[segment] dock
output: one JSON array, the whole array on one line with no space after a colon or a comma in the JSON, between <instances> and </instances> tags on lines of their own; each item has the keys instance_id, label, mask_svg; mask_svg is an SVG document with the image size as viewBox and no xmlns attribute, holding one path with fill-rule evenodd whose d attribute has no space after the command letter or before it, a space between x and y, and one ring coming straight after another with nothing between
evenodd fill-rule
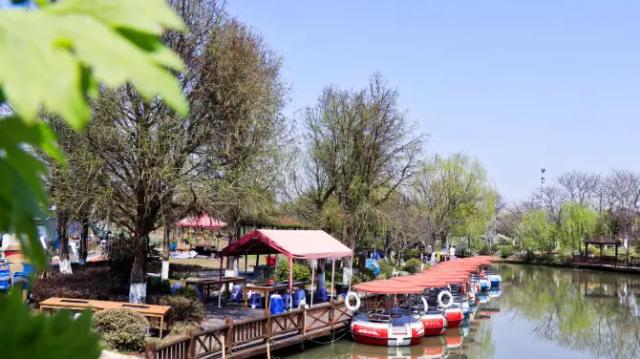
<instances>
[{"instance_id":1,"label":"dock","mask_svg":"<svg viewBox=\"0 0 640 359\"><path fill-rule=\"evenodd\" d=\"M267 353L321 337L334 336L338 333L348 330L351 319L354 313L346 308L344 301L318 304L307 308L302 308L276 315L238 321L228 318L221 325L187 335L161 345L149 344L145 350L145 359L185 359L208 358L248 358L256 356L267 357Z\"/></svg>"}]
</instances>

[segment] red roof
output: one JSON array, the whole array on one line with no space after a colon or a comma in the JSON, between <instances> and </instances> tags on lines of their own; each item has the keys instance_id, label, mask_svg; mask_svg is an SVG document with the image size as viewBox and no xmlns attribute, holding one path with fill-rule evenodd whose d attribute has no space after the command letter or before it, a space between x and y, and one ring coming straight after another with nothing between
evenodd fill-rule
<instances>
[{"instance_id":1,"label":"red roof","mask_svg":"<svg viewBox=\"0 0 640 359\"><path fill-rule=\"evenodd\" d=\"M185 218L176 223L176 226L180 228L186 228L209 229L219 229L227 226L226 223L210 217L204 214L199 217L191 217Z\"/></svg>"},{"instance_id":2,"label":"red roof","mask_svg":"<svg viewBox=\"0 0 640 359\"><path fill-rule=\"evenodd\" d=\"M361 292L380 294L416 294L424 292L425 286L424 286L410 282L405 282L392 279L388 279L386 280L377 280L356 284L353 288Z\"/></svg>"},{"instance_id":3,"label":"red roof","mask_svg":"<svg viewBox=\"0 0 640 359\"><path fill-rule=\"evenodd\" d=\"M283 254L288 257L299 259L311 259L348 257L353 255L352 250L327 233L321 230L274 230L256 229L246 234L236 242L229 245L221 251L221 256L235 256L251 254Z\"/></svg>"}]
</instances>

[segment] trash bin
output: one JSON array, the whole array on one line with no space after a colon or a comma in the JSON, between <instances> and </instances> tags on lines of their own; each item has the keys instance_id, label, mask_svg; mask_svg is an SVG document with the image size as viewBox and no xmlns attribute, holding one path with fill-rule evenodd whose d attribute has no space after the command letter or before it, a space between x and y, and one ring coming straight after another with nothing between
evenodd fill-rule
<instances>
[{"instance_id":1,"label":"trash bin","mask_svg":"<svg viewBox=\"0 0 640 359\"><path fill-rule=\"evenodd\" d=\"M284 303L283 299L280 295L276 294L272 294L270 297L269 308L271 314L279 314L284 313Z\"/></svg>"}]
</instances>

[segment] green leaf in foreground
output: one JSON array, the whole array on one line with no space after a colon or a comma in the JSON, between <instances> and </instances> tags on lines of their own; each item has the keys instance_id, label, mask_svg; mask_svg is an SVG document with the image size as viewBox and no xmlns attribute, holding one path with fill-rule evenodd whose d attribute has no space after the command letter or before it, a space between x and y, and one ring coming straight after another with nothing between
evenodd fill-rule
<instances>
[{"instance_id":1,"label":"green leaf in foreground","mask_svg":"<svg viewBox=\"0 0 640 359\"><path fill-rule=\"evenodd\" d=\"M169 68L181 70L183 65L179 58L162 44L158 37L164 28L183 29L183 24L164 2L156 0L116 1L103 0L89 1L77 1L71 0L50 5L39 11L10 10L0 11L0 85L7 101L18 114L27 120L33 122L41 109L60 115L74 128L81 128L90 118L90 109L86 100L90 93L87 83L101 82L110 87L117 87L128 82L134 85L140 93L148 99L158 95L181 114L187 114L188 108L180 87Z\"/></svg>"},{"instance_id":2,"label":"green leaf in foreground","mask_svg":"<svg viewBox=\"0 0 640 359\"><path fill-rule=\"evenodd\" d=\"M44 218L43 206L46 205L46 196L42 188L42 179L46 172L46 166L30 152L30 148L39 148L49 156L63 163L63 156L57 145L54 135L45 123L39 122L27 124L17 117L13 116L0 120L0 207L4 211L0 219L0 232L19 233L22 246L25 253L38 267L43 268L46 264L46 258L37 236L35 224L36 218Z\"/></svg>"},{"instance_id":3,"label":"green leaf in foreground","mask_svg":"<svg viewBox=\"0 0 640 359\"><path fill-rule=\"evenodd\" d=\"M74 320L69 312L61 311L52 316L37 314L22 303L20 292L12 291L8 296L0 296L0 317L2 321L0 328L0 358L24 358L37 359L41 358L88 359L98 358L100 354L99 336L91 330L91 312L86 312Z\"/></svg>"}]
</instances>

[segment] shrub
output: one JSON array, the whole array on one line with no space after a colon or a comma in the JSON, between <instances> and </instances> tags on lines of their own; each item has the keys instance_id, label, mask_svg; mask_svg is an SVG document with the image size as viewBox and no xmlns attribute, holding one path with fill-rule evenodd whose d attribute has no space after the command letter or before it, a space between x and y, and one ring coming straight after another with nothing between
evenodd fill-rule
<instances>
[{"instance_id":1,"label":"shrub","mask_svg":"<svg viewBox=\"0 0 640 359\"><path fill-rule=\"evenodd\" d=\"M375 277L374 272L367 268L362 268L364 269L356 270L354 268L354 274L352 278L352 282L353 284L370 281L376 278Z\"/></svg>"},{"instance_id":2,"label":"shrub","mask_svg":"<svg viewBox=\"0 0 640 359\"><path fill-rule=\"evenodd\" d=\"M504 246L500 246L499 250L501 258L505 259L509 257L514 254L513 253L514 251L512 246L508 245L502 245Z\"/></svg>"},{"instance_id":3,"label":"shrub","mask_svg":"<svg viewBox=\"0 0 640 359\"><path fill-rule=\"evenodd\" d=\"M155 277L149 277L147 283L147 296L162 295L166 295L171 294L171 289L169 281L162 281L161 278Z\"/></svg>"},{"instance_id":4,"label":"shrub","mask_svg":"<svg viewBox=\"0 0 640 359\"><path fill-rule=\"evenodd\" d=\"M417 258L420 259L422 256L422 251L416 248L413 248L406 250L403 255L403 259L406 261Z\"/></svg>"},{"instance_id":5,"label":"shrub","mask_svg":"<svg viewBox=\"0 0 640 359\"><path fill-rule=\"evenodd\" d=\"M184 297L185 296L165 296L160 299L159 303L163 305L167 305L171 307L171 311L169 313L169 320L172 322L199 323L205 316L205 312L203 304L196 299Z\"/></svg>"},{"instance_id":6,"label":"shrub","mask_svg":"<svg viewBox=\"0 0 640 359\"><path fill-rule=\"evenodd\" d=\"M304 264L300 263L294 263L293 270L293 280L306 280L310 279L310 268ZM276 267L275 276L275 281L289 281L289 269L287 261L279 261Z\"/></svg>"},{"instance_id":7,"label":"shrub","mask_svg":"<svg viewBox=\"0 0 640 359\"><path fill-rule=\"evenodd\" d=\"M405 264L402 270L412 274L419 272L421 270L423 263L420 259L414 258L412 258L405 262Z\"/></svg>"},{"instance_id":8,"label":"shrub","mask_svg":"<svg viewBox=\"0 0 640 359\"><path fill-rule=\"evenodd\" d=\"M133 351L139 351L143 350L149 326L148 320L140 314L127 309L107 309L97 312L93 317L93 327L97 332L101 334L105 346L109 349L128 352Z\"/></svg>"},{"instance_id":9,"label":"shrub","mask_svg":"<svg viewBox=\"0 0 640 359\"><path fill-rule=\"evenodd\" d=\"M108 262L113 277L120 283L128 283L133 262L135 250L134 246L135 244L133 240L124 234L119 234L111 239L107 247L107 254Z\"/></svg>"},{"instance_id":10,"label":"shrub","mask_svg":"<svg viewBox=\"0 0 640 359\"><path fill-rule=\"evenodd\" d=\"M36 281L31 291L32 298L34 302L38 303L50 297L60 297L90 299L101 300L128 300L128 287L119 285L111 276L109 268L105 267L89 268L82 269L74 268L73 274L68 275L64 275L58 272L50 272L46 277Z\"/></svg>"},{"instance_id":11,"label":"shrub","mask_svg":"<svg viewBox=\"0 0 640 359\"><path fill-rule=\"evenodd\" d=\"M490 253L490 249L488 245L487 244L483 244L483 245L479 251L479 254L482 255L489 255Z\"/></svg>"},{"instance_id":12,"label":"shrub","mask_svg":"<svg viewBox=\"0 0 640 359\"><path fill-rule=\"evenodd\" d=\"M380 272L379 277L382 277L386 279L391 277L394 269L394 265L389 261L385 260L380 260L379 262L380 268Z\"/></svg>"}]
</instances>

